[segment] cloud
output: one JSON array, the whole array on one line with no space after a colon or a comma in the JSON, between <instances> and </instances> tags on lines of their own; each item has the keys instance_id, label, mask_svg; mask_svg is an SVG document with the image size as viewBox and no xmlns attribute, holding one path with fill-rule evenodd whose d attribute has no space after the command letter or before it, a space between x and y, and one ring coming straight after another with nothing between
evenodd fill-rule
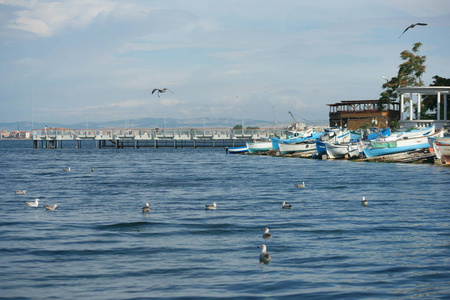
<instances>
[{"instance_id":1,"label":"cloud","mask_svg":"<svg viewBox=\"0 0 450 300\"><path fill-rule=\"evenodd\" d=\"M66 28L84 28L94 21L100 15L109 15L116 5L112 2L99 0L80 0L78 1L56 1L52 2L44 1L3 1L3 4L14 6L19 8L14 19L12 24L8 25L9 28L17 29L29 32L41 37L49 37L57 33Z\"/></svg>"}]
</instances>

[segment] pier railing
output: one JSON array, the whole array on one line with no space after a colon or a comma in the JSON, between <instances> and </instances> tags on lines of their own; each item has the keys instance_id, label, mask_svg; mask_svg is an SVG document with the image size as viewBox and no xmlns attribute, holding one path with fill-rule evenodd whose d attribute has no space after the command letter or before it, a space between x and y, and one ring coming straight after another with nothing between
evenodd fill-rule
<instances>
[{"instance_id":1,"label":"pier railing","mask_svg":"<svg viewBox=\"0 0 450 300\"><path fill-rule=\"evenodd\" d=\"M67 141L77 141L77 145L82 141L99 141L98 145L106 145L106 142L111 142L116 148L119 145L132 144L136 145L153 142L156 148L158 141L173 141L175 146L177 141L187 142L192 141L195 148L196 141L212 141L212 146L217 141L231 141L245 141L261 139L266 139L275 135L280 137L284 135L284 130L280 129L275 129L267 128L265 129L241 129L237 130L229 129L36 129L32 130L32 137L35 149L39 147L39 142L45 147L58 148L58 142Z\"/></svg>"}]
</instances>

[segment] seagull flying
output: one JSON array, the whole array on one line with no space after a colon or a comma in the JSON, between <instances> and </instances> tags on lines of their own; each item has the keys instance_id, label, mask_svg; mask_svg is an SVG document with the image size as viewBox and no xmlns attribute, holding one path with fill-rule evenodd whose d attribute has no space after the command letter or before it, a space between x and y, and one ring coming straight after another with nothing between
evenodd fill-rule
<instances>
[{"instance_id":1,"label":"seagull flying","mask_svg":"<svg viewBox=\"0 0 450 300\"><path fill-rule=\"evenodd\" d=\"M417 25L424 26L428 25L425 23L415 23L417 24L412 24L405 29L404 32L398 37L400 38L408 29L413 28Z\"/></svg>"},{"instance_id":2,"label":"seagull flying","mask_svg":"<svg viewBox=\"0 0 450 300\"><path fill-rule=\"evenodd\" d=\"M165 93L167 91L171 92L172 94L173 92L166 88L160 89L155 89L157 88L153 89L152 93L153 95L156 91L159 99L160 98L159 94L161 93Z\"/></svg>"}]
</instances>

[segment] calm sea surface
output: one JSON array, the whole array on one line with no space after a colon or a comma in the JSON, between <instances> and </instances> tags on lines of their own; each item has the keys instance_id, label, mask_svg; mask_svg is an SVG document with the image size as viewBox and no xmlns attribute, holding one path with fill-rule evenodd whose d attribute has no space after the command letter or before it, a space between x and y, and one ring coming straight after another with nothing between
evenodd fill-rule
<instances>
[{"instance_id":1,"label":"calm sea surface","mask_svg":"<svg viewBox=\"0 0 450 300\"><path fill-rule=\"evenodd\" d=\"M367 163L240 155L226 155L224 149L150 149L96 149L90 148L32 149L32 141L0 141L0 298L23 299L129 299L164 298L373 299L450 299L450 168L427 165ZM259 264L260 244L265 244L273 260L268 264ZM262 227L269 227L274 238L265 241L262 237ZM38 208L27 207L22 201L32 201L37 197L41 200ZM43 204L60 204L56 211L45 211ZM140 209L148 201L153 211L144 215ZM218 203L217 211L205 211L205 204ZM292 205L292 210L281 210L282 200ZM295 188L294 183L306 182L306 189ZM361 206L362 195L370 202L366 208ZM26 195L15 195L14 190L27 189ZM62 171L70 165L72 173Z\"/></svg>"}]
</instances>

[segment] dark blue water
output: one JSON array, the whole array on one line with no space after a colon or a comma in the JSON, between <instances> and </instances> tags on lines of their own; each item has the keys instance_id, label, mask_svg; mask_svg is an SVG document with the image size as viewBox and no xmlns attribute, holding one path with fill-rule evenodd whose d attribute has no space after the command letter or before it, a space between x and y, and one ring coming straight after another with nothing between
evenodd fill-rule
<instances>
[{"instance_id":1,"label":"dark blue water","mask_svg":"<svg viewBox=\"0 0 450 300\"><path fill-rule=\"evenodd\" d=\"M224 149L88 149L31 149L31 142L0 142L0 298L29 299L128 299L163 298L384 299L450 299L450 168L431 165L367 163L258 156L226 155ZM260 245L265 243L273 260L268 264L259 264ZM40 208L30 208L22 202L41 198ZM274 238L263 241L261 228L268 226ZM217 211L205 211L204 206L213 202L219 203ZM46 211L42 204L60 204L55 212ZM149 214L142 214L141 207L149 201L152 209ZM292 205L292 210L281 210L282 200ZM294 184L305 180L306 189L295 188ZM15 195L14 190L27 189L27 195ZM361 206L362 195L370 202L366 208ZM61 170L69 166L73 170L69 173Z\"/></svg>"}]
</instances>

